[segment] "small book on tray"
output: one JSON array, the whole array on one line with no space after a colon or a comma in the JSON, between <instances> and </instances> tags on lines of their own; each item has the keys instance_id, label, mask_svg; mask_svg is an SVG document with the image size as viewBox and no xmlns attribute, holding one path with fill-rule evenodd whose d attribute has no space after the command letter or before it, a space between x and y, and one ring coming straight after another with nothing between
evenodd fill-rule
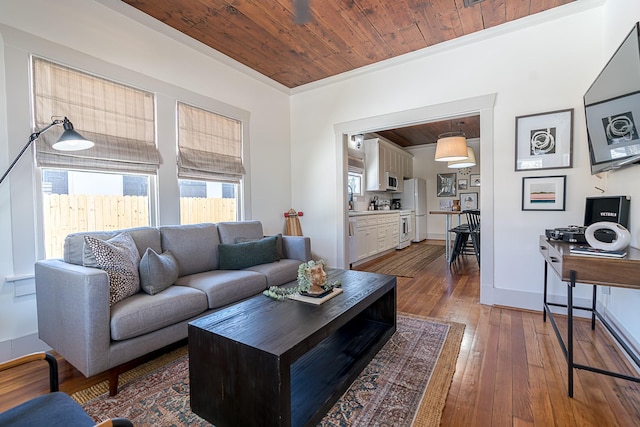
<instances>
[{"instance_id":1,"label":"small book on tray","mask_svg":"<svg viewBox=\"0 0 640 427\"><path fill-rule=\"evenodd\" d=\"M589 246L578 246L570 249L570 253L575 255L579 255L599 257L618 258L622 258L626 256L627 252L623 250L615 250L617 251L597 249Z\"/></svg>"}]
</instances>

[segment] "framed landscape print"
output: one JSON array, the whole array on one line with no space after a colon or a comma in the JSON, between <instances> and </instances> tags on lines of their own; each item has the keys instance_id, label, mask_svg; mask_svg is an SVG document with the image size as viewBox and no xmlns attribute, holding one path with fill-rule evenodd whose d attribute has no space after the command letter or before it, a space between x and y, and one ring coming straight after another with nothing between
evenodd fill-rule
<instances>
[{"instance_id":1,"label":"framed landscape print","mask_svg":"<svg viewBox=\"0 0 640 427\"><path fill-rule=\"evenodd\" d=\"M516 136L515 171L561 168L572 168L572 133L573 109L516 117Z\"/></svg>"},{"instance_id":2,"label":"framed landscape print","mask_svg":"<svg viewBox=\"0 0 640 427\"><path fill-rule=\"evenodd\" d=\"M467 189L468 181L467 179L458 179L458 190L465 190Z\"/></svg>"},{"instance_id":3,"label":"framed landscape print","mask_svg":"<svg viewBox=\"0 0 640 427\"><path fill-rule=\"evenodd\" d=\"M452 197L456 196L456 173L444 173L440 174L437 174L437 197Z\"/></svg>"},{"instance_id":4,"label":"framed landscape print","mask_svg":"<svg viewBox=\"0 0 640 427\"><path fill-rule=\"evenodd\" d=\"M566 189L566 176L545 176L543 177L523 177L522 184L522 211L532 210L543 211L565 211Z\"/></svg>"},{"instance_id":5,"label":"framed landscape print","mask_svg":"<svg viewBox=\"0 0 640 427\"><path fill-rule=\"evenodd\" d=\"M476 192L462 193L461 191L460 196L460 203L462 211L472 209L478 209L478 193Z\"/></svg>"},{"instance_id":6,"label":"framed landscape print","mask_svg":"<svg viewBox=\"0 0 640 427\"><path fill-rule=\"evenodd\" d=\"M470 187L480 187L480 182L481 184L480 178L480 174L471 174L470 177Z\"/></svg>"}]
</instances>

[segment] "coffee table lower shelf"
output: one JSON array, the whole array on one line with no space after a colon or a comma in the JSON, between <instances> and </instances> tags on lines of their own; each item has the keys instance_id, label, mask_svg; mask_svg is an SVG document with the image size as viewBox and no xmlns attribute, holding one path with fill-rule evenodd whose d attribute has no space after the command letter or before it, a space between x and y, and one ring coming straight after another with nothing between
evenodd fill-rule
<instances>
[{"instance_id":1,"label":"coffee table lower shelf","mask_svg":"<svg viewBox=\"0 0 640 427\"><path fill-rule=\"evenodd\" d=\"M393 333L390 329L390 325L356 318L319 344L295 362L290 368L291 376L291 425L298 426L305 425L312 419L319 421L331 408L337 399L344 393L359 374L367 365Z\"/></svg>"}]
</instances>

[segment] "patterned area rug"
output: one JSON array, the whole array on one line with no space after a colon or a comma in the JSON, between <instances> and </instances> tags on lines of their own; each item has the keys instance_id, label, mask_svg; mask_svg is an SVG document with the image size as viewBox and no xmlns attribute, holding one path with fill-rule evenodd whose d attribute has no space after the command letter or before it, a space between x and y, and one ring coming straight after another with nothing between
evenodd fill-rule
<instances>
[{"instance_id":1,"label":"patterned area rug","mask_svg":"<svg viewBox=\"0 0 640 427\"><path fill-rule=\"evenodd\" d=\"M454 372L464 328L462 324L404 315L398 315L396 332L324 418L319 425L325 427L344 426L438 426ZM76 393L72 397L81 403L86 411L97 421L112 417L127 417L137 426L212 426L190 411L189 400L188 356L184 347L147 364L133 370L127 375L123 375L118 395L109 398L105 384L99 384L89 389Z\"/></svg>"},{"instance_id":2,"label":"patterned area rug","mask_svg":"<svg viewBox=\"0 0 640 427\"><path fill-rule=\"evenodd\" d=\"M385 257L382 262L378 262L373 266L366 268L366 271L377 273L406 277L415 277L418 272L445 253L445 245L435 245L424 242L414 243L407 248L393 253L389 257Z\"/></svg>"}]
</instances>

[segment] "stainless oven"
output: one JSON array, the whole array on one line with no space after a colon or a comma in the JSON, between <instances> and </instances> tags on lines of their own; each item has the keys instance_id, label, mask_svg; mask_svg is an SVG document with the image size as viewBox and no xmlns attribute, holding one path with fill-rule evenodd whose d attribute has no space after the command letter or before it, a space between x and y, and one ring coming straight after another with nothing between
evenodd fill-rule
<instances>
[{"instance_id":1,"label":"stainless oven","mask_svg":"<svg viewBox=\"0 0 640 427\"><path fill-rule=\"evenodd\" d=\"M400 214L399 231L399 241L397 249L402 249L409 246L413 237L411 220L411 216L410 212Z\"/></svg>"}]
</instances>

